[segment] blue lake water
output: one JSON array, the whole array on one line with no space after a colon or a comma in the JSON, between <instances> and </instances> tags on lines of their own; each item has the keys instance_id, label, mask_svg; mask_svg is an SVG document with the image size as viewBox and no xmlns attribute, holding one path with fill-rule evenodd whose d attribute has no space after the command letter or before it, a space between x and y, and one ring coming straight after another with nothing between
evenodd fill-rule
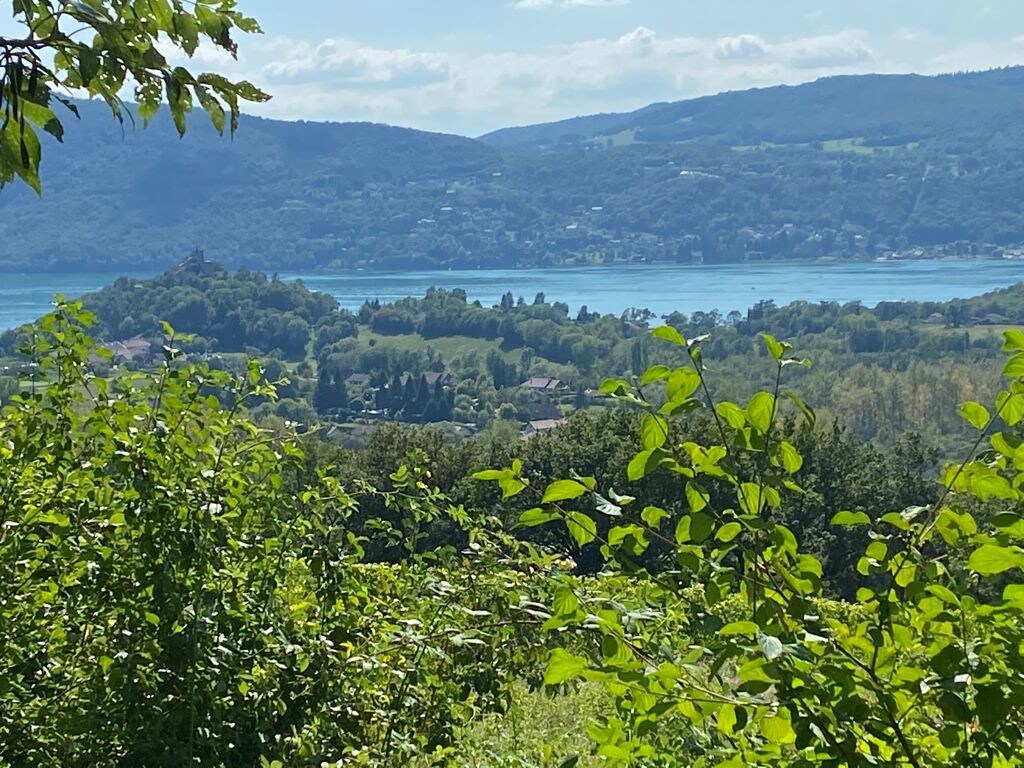
<instances>
[{"instance_id":1,"label":"blue lake water","mask_svg":"<svg viewBox=\"0 0 1024 768\"><path fill-rule=\"evenodd\" d=\"M532 302L536 293L543 292L548 301L565 301L574 314L582 304L592 311L618 314L629 307L646 307L661 316L675 310L690 313L696 310L743 311L759 299L772 299L780 305L796 300L844 302L858 300L869 306L885 300L945 300L969 297L1024 280L1024 260L944 260L828 263L753 263L718 266L640 265L512 270L471 270L435 272L357 272L334 274L281 273L282 279L302 279L309 288L334 294L342 306L355 309L368 299L387 301L408 296L422 296L429 287L463 288L471 299L494 305L507 290ZM57 274L0 274L0 330L34 320L48 310L55 293L75 298L112 282L117 275L106 273Z\"/></svg>"}]
</instances>

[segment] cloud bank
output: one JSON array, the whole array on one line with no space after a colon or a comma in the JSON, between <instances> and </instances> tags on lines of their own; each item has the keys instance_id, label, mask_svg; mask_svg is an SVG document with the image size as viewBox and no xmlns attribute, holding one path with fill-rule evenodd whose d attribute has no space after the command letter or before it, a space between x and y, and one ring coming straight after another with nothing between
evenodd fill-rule
<instances>
[{"instance_id":1,"label":"cloud bank","mask_svg":"<svg viewBox=\"0 0 1024 768\"><path fill-rule=\"evenodd\" d=\"M959 49L963 62L951 65L955 50L917 51L913 60L906 51L925 42L909 43L906 35L874 40L861 29L844 29L821 35L772 39L747 30L716 39L663 34L639 25L616 37L589 39L531 50L476 52L379 47L351 38L333 37L317 40L278 37L255 41L244 50L244 57L230 66L231 74L250 78L274 95L273 101L257 110L263 115L290 119L367 120L473 135L504 126L554 120L588 113L631 110L655 101L683 99L720 91L806 81L828 75L877 71L936 71L1010 63L1024 53L1024 43L1008 39L1005 45L975 50L965 44ZM518 0L521 8L616 4L626 0Z\"/></svg>"}]
</instances>

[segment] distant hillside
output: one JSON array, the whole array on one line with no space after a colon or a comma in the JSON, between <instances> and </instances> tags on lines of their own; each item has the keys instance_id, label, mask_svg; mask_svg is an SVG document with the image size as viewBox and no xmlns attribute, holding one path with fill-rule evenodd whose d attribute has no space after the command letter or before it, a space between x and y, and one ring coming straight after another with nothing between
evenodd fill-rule
<instances>
[{"instance_id":1,"label":"distant hillside","mask_svg":"<svg viewBox=\"0 0 1024 768\"><path fill-rule=\"evenodd\" d=\"M1024 67L933 77L914 75L836 76L797 86L783 86L725 93L681 102L655 104L629 114L603 114L526 127L503 129L481 137L484 142L501 147L548 145L601 141L630 132L634 141L658 143L710 139L732 145L771 143L792 144L857 137L872 145L899 145L928 140L985 140L994 125L1010 126L1024 118Z\"/></svg>"},{"instance_id":2,"label":"distant hillside","mask_svg":"<svg viewBox=\"0 0 1024 768\"><path fill-rule=\"evenodd\" d=\"M737 92L672 104L657 104L627 115L596 115L548 125L509 129L476 140L369 124L332 124L244 119L235 140L217 137L199 115L181 142L167 121L123 131L98 104L84 105L82 121L68 120L66 145L50 147L44 161L44 198L16 186L0 190L0 270L164 269L198 247L221 263L267 270L386 269L535 266L641 260L725 262L756 259L991 253L1024 243L1024 209L1016 203L1024 190L1024 67L939 77L895 76L837 77L806 85Z\"/></svg>"}]
</instances>

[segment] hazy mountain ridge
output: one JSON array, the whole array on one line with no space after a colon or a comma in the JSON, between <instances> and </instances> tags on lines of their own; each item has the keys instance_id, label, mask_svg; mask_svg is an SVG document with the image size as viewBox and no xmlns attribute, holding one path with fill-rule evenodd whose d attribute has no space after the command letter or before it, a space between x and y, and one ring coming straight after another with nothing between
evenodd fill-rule
<instances>
[{"instance_id":1,"label":"hazy mountain ridge","mask_svg":"<svg viewBox=\"0 0 1024 768\"><path fill-rule=\"evenodd\" d=\"M708 138L734 144L799 143L857 137L879 143L900 143L932 139L996 119L1018 119L1024 115L1024 66L998 70L936 76L906 75L868 75L831 77L796 86L780 86L722 93L678 102L652 104L631 113L584 116L558 122L498 130L480 137L486 143L501 147L547 145L578 141L595 141L628 131L637 131L636 140L656 143Z\"/></svg>"},{"instance_id":2,"label":"hazy mountain ridge","mask_svg":"<svg viewBox=\"0 0 1024 768\"><path fill-rule=\"evenodd\" d=\"M43 159L44 198L16 185L0 192L0 243L0 270L164 268L198 247L227 264L265 269L505 267L643 259L711 262L769 258L874 255L923 247L952 253L977 252L980 244L1014 245L1024 242L1024 213L1013 205L1024 185L1024 67L952 76L869 76L832 78L801 86L734 92L677 103L655 104L628 115L595 115L560 123L502 130L479 140L364 123L285 122L247 117L233 140L217 136L198 113L180 142L168 120L158 119L147 129L119 126L99 104L83 104L81 122L68 115L66 146L50 145Z\"/></svg>"}]
</instances>

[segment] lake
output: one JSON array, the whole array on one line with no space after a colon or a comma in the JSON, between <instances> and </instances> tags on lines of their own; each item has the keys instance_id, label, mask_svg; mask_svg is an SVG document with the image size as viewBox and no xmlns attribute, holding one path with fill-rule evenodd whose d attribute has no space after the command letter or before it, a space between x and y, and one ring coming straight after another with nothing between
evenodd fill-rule
<instances>
[{"instance_id":1,"label":"lake","mask_svg":"<svg viewBox=\"0 0 1024 768\"><path fill-rule=\"evenodd\" d=\"M969 297L1024 280L1024 261L994 260L894 261L877 262L755 263L710 266L656 265L618 265L598 267L509 270L476 270L416 272L356 272L336 274L281 273L282 279L302 279L308 287L333 294L342 306L355 310L366 300L390 301L407 296L422 296L430 286L465 289L470 299L494 305L507 290L532 302L536 293L543 292L548 301L565 301L574 313L584 304L592 311L619 314L629 307L646 307L660 316L676 310L689 314L696 310L743 311L760 299L773 299L779 306L796 300L846 302L858 299L870 307L884 300L945 300ZM0 330L34 320L49 309L54 294L76 297L112 282L116 276L108 273L57 274L0 274Z\"/></svg>"}]
</instances>

